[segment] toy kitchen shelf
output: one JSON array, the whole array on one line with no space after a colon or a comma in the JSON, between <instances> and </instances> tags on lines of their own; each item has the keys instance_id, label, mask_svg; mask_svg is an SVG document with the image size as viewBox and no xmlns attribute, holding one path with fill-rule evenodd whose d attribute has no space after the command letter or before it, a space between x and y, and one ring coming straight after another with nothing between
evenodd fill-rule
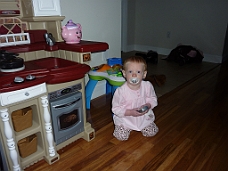
<instances>
[{"instance_id":1,"label":"toy kitchen shelf","mask_svg":"<svg viewBox=\"0 0 228 171\"><path fill-rule=\"evenodd\" d=\"M44 159L50 164L51 164L59 160L59 155L56 151L56 147L54 146L54 142L52 137L51 124L50 119L49 121L50 114L48 111L48 104L46 84L44 83L38 85L19 90L3 93L0 94L1 98L1 104L0 108L1 120L0 129L3 140L8 144L4 144L5 148L6 156L9 166L10 170L20 170L27 167L37 161ZM32 113L21 113L17 114L17 113L27 108L30 110L26 111ZM19 117L22 116L26 123L23 124L21 120L17 120L22 118ZM24 142L32 136L33 138L30 143L30 139L27 143ZM36 141L35 143L31 142Z\"/></svg>"}]
</instances>

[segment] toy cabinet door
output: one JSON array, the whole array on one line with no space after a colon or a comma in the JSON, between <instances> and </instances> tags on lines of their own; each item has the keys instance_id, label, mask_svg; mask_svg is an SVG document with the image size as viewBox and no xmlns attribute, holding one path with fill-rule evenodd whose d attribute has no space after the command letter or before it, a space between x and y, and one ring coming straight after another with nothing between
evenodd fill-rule
<instances>
[{"instance_id":1,"label":"toy cabinet door","mask_svg":"<svg viewBox=\"0 0 228 171\"><path fill-rule=\"evenodd\" d=\"M60 4L59 0L33 0L34 14L34 16L52 16L59 15L59 16L61 15L60 8Z\"/></svg>"},{"instance_id":2,"label":"toy cabinet door","mask_svg":"<svg viewBox=\"0 0 228 171\"><path fill-rule=\"evenodd\" d=\"M61 16L60 3L60 1L58 0L21 0L21 9L22 17L28 17L45 16Z\"/></svg>"}]
</instances>

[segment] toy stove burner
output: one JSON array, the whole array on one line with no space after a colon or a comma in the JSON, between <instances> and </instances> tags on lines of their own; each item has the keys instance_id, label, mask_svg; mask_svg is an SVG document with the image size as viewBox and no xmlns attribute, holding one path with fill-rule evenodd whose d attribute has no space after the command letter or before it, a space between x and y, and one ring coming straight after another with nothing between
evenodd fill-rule
<instances>
[{"instance_id":1,"label":"toy stove burner","mask_svg":"<svg viewBox=\"0 0 228 171\"><path fill-rule=\"evenodd\" d=\"M21 77L20 76L16 76L14 79L14 82L17 83L23 83L25 80L26 78L27 81L31 81L35 79L37 77L35 76L30 74L28 75L27 75L25 79Z\"/></svg>"},{"instance_id":2,"label":"toy stove burner","mask_svg":"<svg viewBox=\"0 0 228 171\"><path fill-rule=\"evenodd\" d=\"M26 80L31 81L35 79L36 77L35 76L30 74L31 75L26 76Z\"/></svg>"},{"instance_id":3,"label":"toy stove burner","mask_svg":"<svg viewBox=\"0 0 228 171\"><path fill-rule=\"evenodd\" d=\"M16 83L20 83L24 82L24 79L21 77L15 77L14 82Z\"/></svg>"},{"instance_id":4,"label":"toy stove burner","mask_svg":"<svg viewBox=\"0 0 228 171\"><path fill-rule=\"evenodd\" d=\"M18 57L17 58L18 54L14 53L11 53L5 50L0 50L0 71L3 72L14 72L24 70L25 66L24 65L24 60L22 58Z\"/></svg>"},{"instance_id":5,"label":"toy stove burner","mask_svg":"<svg viewBox=\"0 0 228 171\"><path fill-rule=\"evenodd\" d=\"M1 72L14 72L21 71L25 69L25 68L24 64L23 66L19 68L9 69L0 69Z\"/></svg>"}]
</instances>

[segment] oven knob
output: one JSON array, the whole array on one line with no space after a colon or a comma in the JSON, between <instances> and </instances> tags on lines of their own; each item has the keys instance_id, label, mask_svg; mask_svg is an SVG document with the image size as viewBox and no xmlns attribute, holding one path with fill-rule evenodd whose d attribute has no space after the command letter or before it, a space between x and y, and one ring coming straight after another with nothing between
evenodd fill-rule
<instances>
[{"instance_id":1,"label":"oven knob","mask_svg":"<svg viewBox=\"0 0 228 171\"><path fill-rule=\"evenodd\" d=\"M21 83L25 80L21 77L15 77L14 80L15 83Z\"/></svg>"},{"instance_id":2,"label":"oven knob","mask_svg":"<svg viewBox=\"0 0 228 171\"><path fill-rule=\"evenodd\" d=\"M35 78L35 76L30 74L31 75L26 76L26 80L31 81L29 80L34 80Z\"/></svg>"}]
</instances>

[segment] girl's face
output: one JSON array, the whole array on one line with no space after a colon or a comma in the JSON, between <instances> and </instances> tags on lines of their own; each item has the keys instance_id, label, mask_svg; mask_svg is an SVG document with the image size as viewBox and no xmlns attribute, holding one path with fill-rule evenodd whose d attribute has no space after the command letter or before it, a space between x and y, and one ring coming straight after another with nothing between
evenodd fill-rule
<instances>
[{"instance_id":1,"label":"girl's face","mask_svg":"<svg viewBox=\"0 0 228 171\"><path fill-rule=\"evenodd\" d=\"M147 72L145 71L144 70L144 64L140 63L132 62L128 62L127 64L126 62L126 67L125 67L126 69L122 71L125 78L126 78L127 82L127 84L131 87L139 87L141 83L141 82L146 76Z\"/></svg>"}]
</instances>

